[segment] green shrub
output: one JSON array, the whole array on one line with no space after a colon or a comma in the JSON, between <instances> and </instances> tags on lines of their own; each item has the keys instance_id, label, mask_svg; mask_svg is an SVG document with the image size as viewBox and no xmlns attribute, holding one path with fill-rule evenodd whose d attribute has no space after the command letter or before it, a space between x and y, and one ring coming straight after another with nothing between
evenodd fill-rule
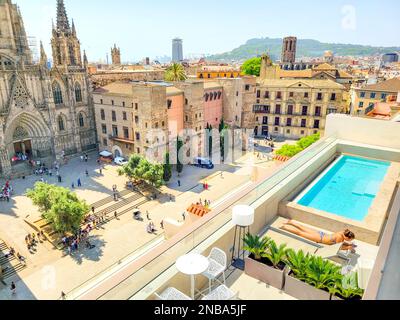
<instances>
[{"instance_id":1,"label":"green shrub","mask_svg":"<svg viewBox=\"0 0 400 320\"><path fill-rule=\"evenodd\" d=\"M259 235L254 236L250 234L247 234L244 239L244 241L245 245L243 249L249 252L254 255L255 260L259 260L263 257L271 239L267 237L262 238L258 236Z\"/></svg>"},{"instance_id":2,"label":"green shrub","mask_svg":"<svg viewBox=\"0 0 400 320\"><path fill-rule=\"evenodd\" d=\"M306 254L301 250L297 252L296 251L292 249L288 249L286 252L286 264L291 270L296 278L304 282L307 276L307 266L309 262L310 258L310 256L308 253Z\"/></svg>"},{"instance_id":3,"label":"green shrub","mask_svg":"<svg viewBox=\"0 0 400 320\"><path fill-rule=\"evenodd\" d=\"M290 145L286 144L281 147L281 149L277 150L275 154L285 156L289 157L292 157L296 155L304 150L316 142L320 139L320 134L318 133L301 139L295 144L297 145Z\"/></svg>"},{"instance_id":4,"label":"green shrub","mask_svg":"<svg viewBox=\"0 0 400 320\"><path fill-rule=\"evenodd\" d=\"M325 289L328 291L335 286L337 282L342 278L341 272L341 268L335 264L318 256L312 256L309 260L307 264L306 271L306 277L305 282L312 285L318 289Z\"/></svg>"},{"instance_id":5,"label":"green shrub","mask_svg":"<svg viewBox=\"0 0 400 320\"><path fill-rule=\"evenodd\" d=\"M279 247L274 240L270 240L268 243L266 250L262 255L262 257L267 258L271 263L275 269L279 269L279 264L281 263L285 264L286 250L286 244L281 244Z\"/></svg>"},{"instance_id":6,"label":"green shrub","mask_svg":"<svg viewBox=\"0 0 400 320\"><path fill-rule=\"evenodd\" d=\"M334 288L330 290L331 293L342 298L346 300L353 299L359 299L363 298L364 290L358 287L358 276L357 272L351 272L347 274L338 279Z\"/></svg>"},{"instance_id":7,"label":"green shrub","mask_svg":"<svg viewBox=\"0 0 400 320\"><path fill-rule=\"evenodd\" d=\"M278 155L286 156L288 157L292 157L304 150L302 149L296 145L290 145L286 144L281 147L281 149L277 150L276 153Z\"/></svg>"}]
</instances>

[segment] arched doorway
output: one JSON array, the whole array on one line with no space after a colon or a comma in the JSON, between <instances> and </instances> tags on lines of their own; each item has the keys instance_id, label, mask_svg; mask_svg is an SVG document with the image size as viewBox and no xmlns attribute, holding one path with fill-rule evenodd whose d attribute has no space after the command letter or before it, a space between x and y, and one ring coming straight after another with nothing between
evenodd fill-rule
<instances>
[{"instance_id":1,"label":"arched doorway","mask_svg":"<svg viewBox=\"0 0 400 320\"><path fill-rule=\"evenodd\" d=\"M8 121L5 132L5 147L12 165L28 159L33 160L40 160L53 156L51 135L50 130L42 119L31 113L23 112Z\"/></svg>"},{"instance_id":2,"label":"arched doorway","mask_svg":"<svg viewBox=\"0 0 400 320\"><path fill-rule=\"evenodd\" d=\"M118 146L113 146L112 151L112 152L114 156L114 158L121 157L123 157L123 153L120 147Z\"/></svg>"},{"instance_id":3,"label":"arched doorway","mask_svg":"<svg viewBox=\"0 0 400 320\"><path fill-rule=\"evenodd\" d=\"M12 157L13 162L24 161L32 158L32 141L26 129L21 126L17 126L14 131L13 138L13 142L14 152L13 159Z\"/></svg>"}]
</instances>

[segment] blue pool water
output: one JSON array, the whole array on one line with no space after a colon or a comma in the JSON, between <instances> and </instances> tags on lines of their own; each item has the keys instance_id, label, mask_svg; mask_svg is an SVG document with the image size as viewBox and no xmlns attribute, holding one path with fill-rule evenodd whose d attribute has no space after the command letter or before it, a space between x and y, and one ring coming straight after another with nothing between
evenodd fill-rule
<instances>
[{"instance_id":1,"label":"blue pool water","mask_svg":"<svg viewBox=\"0 0 400 320\"><path fill-rule=\"evenodd\" d=\"M297 203L301 205L324 211L358 221L363 221L377 194L390 165L390 162L386 162L350 156L342 156L333 167L322 176L315 184Z\"/></svg>"}]
</instances>

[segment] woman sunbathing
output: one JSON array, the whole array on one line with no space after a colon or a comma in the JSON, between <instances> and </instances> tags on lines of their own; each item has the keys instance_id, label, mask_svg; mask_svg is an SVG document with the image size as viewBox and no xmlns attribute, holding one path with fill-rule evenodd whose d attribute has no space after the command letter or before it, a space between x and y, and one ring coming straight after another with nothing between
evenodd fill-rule
<instances>
[{"instance_id":1,"label":"woman sunbathing","mask_svg":"<svg viewBox=\"0 0 400 320\"><path fill-rule=\"evenodd\" d=\"M339 232L329 235L322 231L317 231L303 226L290 220L282 226L281 229L292 233L302 237L309 240L326 245L332 245L340 243L343 243L341 250L353 250L355 246L349 242L354 241L355 237L354 233L347 229L341 232Z\"/></svg>"}]
</instances>

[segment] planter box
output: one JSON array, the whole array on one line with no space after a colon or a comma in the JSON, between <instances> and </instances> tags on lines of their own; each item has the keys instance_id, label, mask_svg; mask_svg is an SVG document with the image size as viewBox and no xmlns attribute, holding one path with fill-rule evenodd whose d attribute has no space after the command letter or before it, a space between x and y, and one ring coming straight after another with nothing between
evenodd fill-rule
<instances>
[{"instance_id":1,"label":"planter box","mask_svg":"<svg viewBox=\"0 0 400 320\"><path fill-rule=\"evenodd\" d=\"M285 293L297 299L302 300L330 300L331 294L328 292L318 289L287 274L285 278Z\"/></svg>"},{"instance_id":2,"label":"planter box","mask_svg":"<svg viewBox=\"0 0 400 320\"><path fill-rule=\"evenodd\" d=\"M250 276L267 284L280 290L282 290L284 283L285 270L279 270L262 263L250 258L245 258L245 273Z\"/></svg>"}]
</instances>

